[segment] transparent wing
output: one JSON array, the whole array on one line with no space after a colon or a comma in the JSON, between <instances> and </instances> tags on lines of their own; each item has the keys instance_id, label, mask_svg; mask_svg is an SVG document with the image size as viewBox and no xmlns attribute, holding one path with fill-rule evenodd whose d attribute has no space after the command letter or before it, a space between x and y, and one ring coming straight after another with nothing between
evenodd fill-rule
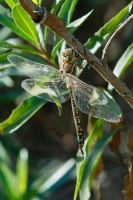
<instances>
[{"instance_id":1,"label":"transparent wing","mask_svg":"<svg viewBox=\"0 0 133 200\"><path fill-rule=\"evenodd\" d=\"M65 77L66 82L71 86L74 97L75 102L77 107L80 111L85 113L89 115L89 114L97 118L100 118L110 122L119 122L120 120L118 115L107 105L108 101L105 95L99 89L89 85L81 81L75 77L69 74Z\"/></svg>"},{"instance_id":2,"label":"transparent wing","mask_svg":"<svg viewBox=\"0 0 133 200\"><path fill-rule=\"evenodd\" d=\"M73 91L73 95L74 93L75 98L79 98L81 102L82 101L87 102L85 103L92 106L95 105L104 105L108 103L108 101L106 97L100 89L99 91L99 89L87 84L83 82L77 78L70 74L67 74L64 79L65 79L66 83L71 86L71 87Z\"/></svg>"},{"instance_id":3,"label":"transparent wing","mask_svg":"<svg viewBox=\"0 0 133 200\"><path fill-rule=\"evenodd\" d=\"M48 101L55 103L56 99L57 100L62 103L66 102L69 98L70 97L69 92L65 86L64 86L63 82L48 82L44 83L34 79L27 79L22 82L22 87L28 92L34 96L36 96L47 100Z\"/></svg>"},{"instance_id":4,"label":"transparent wing","mask_svg":"<svg viewBox=\"0 0 133 200\"><path fill-rule=\"evenodd\" d=\"M119 117L107 104L105 105L101 105L97 104L93 105L88 104L85 99L81 99L81 97L75 95L75 92L74 95L74 99L77 107L80 111L85 113L89 115L92 115L94 117L104 119L105 121L114 122L118 122L120 121Z\"/></svg>"},{"instance_id":5,"label":"transparent wing","mask_svg":"<svg viewBox=\"0 0 133 200\"><path fill-rule=\"evenodd\" d=\"M39 80L43 80L45 82L55 79L61 79L59 70L56 69L50 66L42 64L37 63L29 60L20 56L18 56L14 54L10 54L8 57L9 62L15 66L13 67L15 67L25 75L31 78L31 79L35 79L35 78Z\"/></svg>"},{"instance_id":6,"label":"transparent wing","mask_svg":"<svg viewBox=\"0 0 133 200\"><path fill-rule=\"evenodd\" d=\"M23 57L12 54L8 56L8 60L19 70L25 75L31 78L32 79L27 79L22 82L22 86L26 91L35 96L46 99L47 101L54 102L55 102L57 98L61 103L63 103L69 99L69 93L67 89L64 85L63 83L63 79L61 77L59 70L56 69L50 66L37 63L24 58Z\"/></svg>"},{"instance_id":7,"label":"transparent wing","mask_svg":"<svg viewBox=\"0 0 133 200\"><path fill-rule=\"evenodd\" d=\"M110 122L119 122L120 120L119 116L107 105L95 105L91 107L90 110L90 115L94 116L94 117L103 119Z\"/></svg>"}]
</instances>

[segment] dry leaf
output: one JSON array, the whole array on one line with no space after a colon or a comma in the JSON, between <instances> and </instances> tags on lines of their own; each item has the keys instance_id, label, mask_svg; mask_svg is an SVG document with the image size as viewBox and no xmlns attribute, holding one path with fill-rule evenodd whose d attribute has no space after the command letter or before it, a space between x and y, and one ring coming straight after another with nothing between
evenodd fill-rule
<instances>
[{"instance_id":1,"label":"dry leaf","mask_svg":"<svg viewBox=\"0 0 133 200\"><path fill-rule=\"evenodd\" d=\"M119 148L121 144L122 136L122 130L119 129L113 137L110 143L109 144L110 150L116 155L117 155L121 163L124 165L122 154L120 152ZM121 121L118 123L111 123L111 130L117 129L116 128L121 126L122 128L123 126L123 129L127 128L127 127L122 117L121 116Z\"/></svg>"},{"instance_id":2,"label":"dry leaf","mask_svg":"<svg viewBox=\"0 0 133 200\"><path fill-rule=\"evenodd\" d=\"M128 164L128 174L125 178L124 190L125 198L124 200L133 200L133 156L131 156Z\"/></svg>"}]
</instances>

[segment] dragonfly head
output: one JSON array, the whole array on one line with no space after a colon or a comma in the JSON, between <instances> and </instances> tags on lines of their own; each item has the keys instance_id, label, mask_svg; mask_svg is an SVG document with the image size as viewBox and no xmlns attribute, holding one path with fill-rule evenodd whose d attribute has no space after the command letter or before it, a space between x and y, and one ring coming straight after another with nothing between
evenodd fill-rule
<instances>
[{"instance_id":1,"label":"dragonfly head","mask_svg":"<svg viewBox=\"0 0 133 200\"><path fill-rule=\"evenodd\" d=\"M77 58L74 50L70 48L66 48L61 54L60 58L61 62L60 72L61 71L63 71L67 73L72 73L75 66L75 61L79 59L80 58Z\"/></svg>"},{"instance_id":2,"label":"dragonfly head","mask_svg":"<svg viewBox=\"0 0 133 200\"><path fill-rule=\"evenodd\" d=\"M60 59L61 59L61 63L71 63L75 57L75 55L74 51L70 48L66 48L61 54Z\"/></svg>"}]
</instances>

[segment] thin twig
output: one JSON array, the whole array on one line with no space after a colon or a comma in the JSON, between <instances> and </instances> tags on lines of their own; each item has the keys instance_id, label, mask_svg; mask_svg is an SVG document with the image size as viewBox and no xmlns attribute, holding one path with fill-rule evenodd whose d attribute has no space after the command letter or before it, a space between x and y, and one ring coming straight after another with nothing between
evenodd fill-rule
<instances>
[{"instance_id":1,"label":"thin twig","mask_svg":"<svg viewBox=\"0 0 133 200\"><path fill-rule=\"evenodd\" d=\"M70 33L68 31L62 19L58 18L56 15L47 12L47 17L43 23L45 25L49 27L54 32L64 40L68 45L76 50L78 54L89 62L92 66L108 83L112 84L116 91L133 107L133 94L125 84L114 75L107 65L103 65L105 64L93 54L86 48ZM22 6L30 15L32 19L36 22L42 22L43 20L43 16L46 16L46 13L44 13L44 10L35 4L30 0L19 0L19 1ZM33 12L36 11L38 12ZM31 3L31 7L30 5Z\"/></svg>"},{"instance_id":2,"label":"thin twig","mask_svg":"<svg viewBox=\"0 0 133 200\"><path fill-rule=\"evenodd\" d=\"M102 59L102 60L106 60L106 57L107 51L110 46L112 42L115 38L122 30L123 28L124 30L125 26L129 24L133 19L133 13L132 15L128 17L126 21L120 25L112 35L106 44L103 50Z\"/></svg>"}]
</instances>

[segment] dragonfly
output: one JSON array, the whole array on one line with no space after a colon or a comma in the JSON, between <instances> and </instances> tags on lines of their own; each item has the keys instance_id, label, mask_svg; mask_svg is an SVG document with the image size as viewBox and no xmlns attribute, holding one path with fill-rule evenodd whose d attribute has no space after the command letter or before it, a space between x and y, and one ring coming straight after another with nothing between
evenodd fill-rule
<instances>
[{"instance_id":1,"label":"dragonfly","mask_svg":"<svg viewBox=\"0 0 133 200\"><path fill-rule=\"evenodd\" d=\"M83 149L84 145L84 141L83 132L80 120L79 114L79 110L82 112L92 116L98 118L111 122L120 122L119 116L108 106L108 100L104 93L101 90L82 81L73 75L72 76L73 71L77 64L77 58L73 52L72 48L67 48L62 52L60 57L61 63L59 70L51 66L34 62L20 56L14 54L10 54L8 57L9 62L15 67L22 72L22 73L30 78L23 81L21 85L23 89L30 93L31 95L39 97L44 99L50 102L54 103L58 100L61 104L66 102L71 97L71 104L75 125L79 147L79 148L84 155Z\"/></svg>"}]
</instances>

